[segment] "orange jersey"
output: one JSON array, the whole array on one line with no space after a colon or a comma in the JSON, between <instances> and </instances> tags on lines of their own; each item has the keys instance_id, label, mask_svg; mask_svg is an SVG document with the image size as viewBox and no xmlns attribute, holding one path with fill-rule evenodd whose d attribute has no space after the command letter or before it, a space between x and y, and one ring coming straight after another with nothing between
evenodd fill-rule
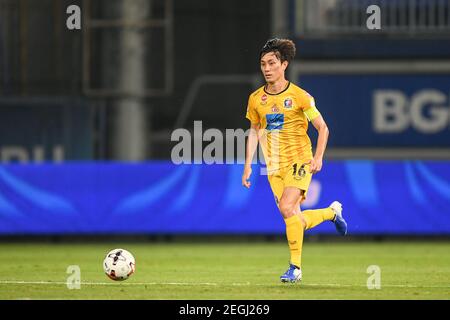
<instances>
[{"instance_id":1,"label":"orange jersey","mask_svg":"<svg viewBox=\"0 0 450 320\"><path fill-rule=\"evenodd\" d=\"M260 124L259 140L264 156L268 171L274 171L288 166L295 161L306 162L312 159L312 151L311 142L307 134L308 122L320 115L315 105L314 98L305 91L292 83L289 83L286 89L277 94L271 94L266 92L264 86L252 93L249 98L246 117L253 124Z\"/></svg>"}]
</instances>

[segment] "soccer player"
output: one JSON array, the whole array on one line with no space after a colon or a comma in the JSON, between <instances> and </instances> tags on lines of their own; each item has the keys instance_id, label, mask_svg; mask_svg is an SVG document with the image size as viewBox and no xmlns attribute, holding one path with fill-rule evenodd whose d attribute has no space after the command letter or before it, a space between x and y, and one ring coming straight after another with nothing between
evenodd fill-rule
<instances>
[{"instance_id":1,"label":"soccer player","mask_svg":"<svg viewBox=\"0 0 450 320\"><path fill-rule=\"evenodd\" d=\"M304 231L312 228L325 221L333 221L338 233L344 236L347 232L347 225L342 216L342 204L335 200L328 208L313 210L300 211L300 205L306 198L312 175L320 171L329 133L328 127L315 105L314 98L301 88L285 79L285 72L296 51L295 45L290 39L270 39L260 51L260 68L267 84L250 94L246 116L251 121L250 132L247 142L245 165L242 180L243 186L250 188L251 163L259 141L262 149L267 168L268 179L277 205L286 225L286 234L290 251L290 261L288 270L280 277L282 282L297 282L302 278L301 266L302 248ZM308 120L317 129L318 135L316 150L313 157L311 142L307 134Z\"/></svg>"}]
</instances>

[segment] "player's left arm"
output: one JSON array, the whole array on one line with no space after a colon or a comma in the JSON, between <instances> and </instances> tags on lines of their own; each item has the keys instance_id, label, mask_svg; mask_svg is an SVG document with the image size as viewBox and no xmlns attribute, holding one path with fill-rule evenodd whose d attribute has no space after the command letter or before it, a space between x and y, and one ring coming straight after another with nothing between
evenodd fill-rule
<instances>
[{"instance_id":1,"label":"player's left arm","mask_svg":"<svg viewBox=\"0 0 450 320\"><path fill-rule=\"evenodd\" d=\"M316 173L320 171L322 167L323 157L326 149L329 133L328 127L322 116L318 114L311 122L318 132L318 137L316 149L315 154L313 158L310 163L310 170L312 174Z\"/></svg>"},{"instance_id":2,"label":"player's left arm","mask_svg":"<svg viewBox=\"0 0 450 320\"><path fill-rule=\"evenodd\" d=\"M327 125L318 109L316 107L314 98L311 95L307 94L302 96L303 111L309 121L311 122L318 132L318 137L316 149L315 154L313 158L310 162L310 172L314 174L320 171L322 167L323 159L329 135L329 131Z\"/></svg>"}]
</instances>

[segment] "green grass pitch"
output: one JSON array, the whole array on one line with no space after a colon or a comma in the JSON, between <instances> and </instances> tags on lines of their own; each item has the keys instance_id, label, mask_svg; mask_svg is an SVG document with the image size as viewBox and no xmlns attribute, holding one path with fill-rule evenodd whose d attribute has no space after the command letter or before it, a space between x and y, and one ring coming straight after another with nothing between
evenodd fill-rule
<instances>
[{"instance_id":1,"label":"green grass pitch","mask_svg":"<svg viewBox=\"0 0 450 320\"><path fill-rule=\"evenodd\" d=\"M303 282L295 284L281 284L278 277L287 269L289 250L284 242L203 243L146 243L48 244L0 243L0 299L202 299L255 299L450 299L450 242L415 242L320 242L306 242L303 248ZM123 248L132 252L137 260L136 273L127 281L115 282L107 278L102 269L102 262L106 253L112 248ZM79 265L81 272L81 289L68 289L66 283L70 274L66 273L68 265ZM381 272L381 289L368 289L367 282L370 275L367 270L370 265L378 265Z\"/></svg>"}]
</instances>

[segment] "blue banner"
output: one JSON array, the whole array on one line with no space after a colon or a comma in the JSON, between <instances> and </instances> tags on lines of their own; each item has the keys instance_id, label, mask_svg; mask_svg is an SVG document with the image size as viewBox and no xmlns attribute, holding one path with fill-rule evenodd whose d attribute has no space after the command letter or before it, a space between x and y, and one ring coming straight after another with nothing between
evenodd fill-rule
<instances>
[{"instance_id":1,"label":"blue banner","mask_svg":"<svg viewBox=\"0 0 450 320\"><path fill-rule=\"evenodd\" d=\"M259 174L259 166L253 166L252 185L249 190L241 186L242 165L183 165L177 166L167 162L152 162L137 164L111 163L81 163L13 165L0 166L0 234L144 234L285 234L285 225L278 211L266 177ZM323 171L314 177L303 209L327 207L335 199L343 203L344 215L348 222L350 235L373 234L450 234L450 162L414 161L338 161L324 163ZM332 222L326 222L307 232L310 234L336 234Z\"/></svg>"},{"instance_id":2,"label":"blue banner","mask_svg":"<svg viewBox=\"0 0 450 320\"><path fill-rule=\"evenodd\" d=\"M327 122L331 132L329 144L332 147L418 147L423 148L450 147L450 74L412 74L408 75L394 74L324 74L320 75L306 74L300 74L298 81L299 85L315 97L316 104ZM311 134L315 135L315 130L311 130Z\"/></svg>"}]
</instances>

